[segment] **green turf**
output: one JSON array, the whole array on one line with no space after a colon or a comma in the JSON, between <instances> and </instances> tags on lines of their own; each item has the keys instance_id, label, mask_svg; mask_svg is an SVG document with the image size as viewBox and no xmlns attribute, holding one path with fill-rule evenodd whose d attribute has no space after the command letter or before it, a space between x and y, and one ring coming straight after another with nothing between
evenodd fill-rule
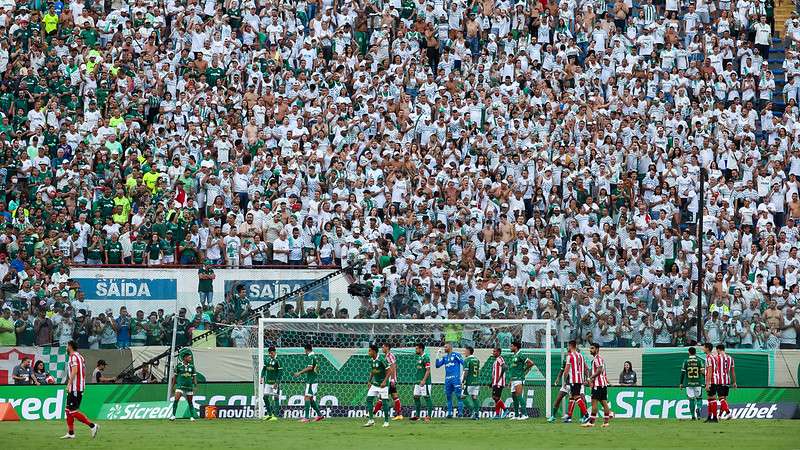
<instances>
[{"instance_id":1,"label":"green turf","mask_svg":"<svg viewBox=\"0 0 800 450\"><path fill-rule=\"evenodd\" d=\"M483 420L478 422L466 420L436 420L430 423L404 421L391 423L389 428L361 428L362 421L351 419L332 419L317 423L304 424L293 421L263 422L251 420L200 421L103 421L97 438L92 440L86 427L76 422L76 439L69 441L57 440L65 431L65 422L33 422L3 423L0 427L4 442L11 443L13 449L166 449L173 450L187 448L202 450L232 448L287 449L368 449L372 450L479 449L580 448L584 450L604 448L679 448L728 449L733 448L766 449L798 448L798 422L789 420L734 420L717 424L671 420L614 420L610 428L583 429L577 424L548 424L540 420L520 422Z\"/></svg>"}]
</instances>

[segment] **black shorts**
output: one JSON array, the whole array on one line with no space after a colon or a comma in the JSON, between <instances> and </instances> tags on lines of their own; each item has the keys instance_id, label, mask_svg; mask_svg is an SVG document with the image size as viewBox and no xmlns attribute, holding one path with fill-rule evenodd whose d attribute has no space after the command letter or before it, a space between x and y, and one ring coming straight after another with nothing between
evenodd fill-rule
<instances>
[{"instance_id":1,"label":"black shorts","mask_svg":"<svg viewBox=\"0 0 800 450\"><path fill-rule=\"evenodd\" d=\"M66 409L72 411L76 411L80 409L82 398L82 392L69 392L67 396Z\"/></svg>"},{"instance_id":2,"label":"black shorts","mask_svg":"<svg viewBox=\"0 0 800 450\"><path fill-rule=\"evenodd\" d=\"M579 383L571 383L570 386L570 392L571 396L580 396L581 394L582 387L583 385Z\"/></svg>"},{"instance_id":3,"label":"black shorts","mask_svg":"<svg viewBox=\"0 0 800 450\"><path fill-rule=\"evenodd\" d=\"M716 388L716 395L719 397L727 397L729 393L730 386L728 385L723 385L720 384L711 386Z\"/></svg>"},{"instance_id":4,"label":"black shorts","mask_svg":"<svg viewBox=\"0 0 800 450\"><path fill-rule=\"evenodd\" d=\"M713 384L712 384L706 389L706 393L708 397L713 397L717 395L717 389L719 385Z\"/></svg>"},{"instance_id":5,"label":"black shorts","mask_svg":"<svg viewBox=\"0 0 800 450\"><path fill-rule=\"evenodd\" d=\"M593 388L591 394L591 398L592 400L603 401L607 401L608 399L607 387L604 386L602 387Z\"/></svg>"},{"instance_id":6,"label":"black shorts","mask_svg":"<svg viewBox=\"0 0 800 450\"><path fill-rule=\"evenodd\" d=\"M502 396L503 387L499 386L493 386L492 389L492 397L501 398Z\"/></svg>"},{"instance_id":7,"label":"black shorts","mask_svg":"<svg viewBox=\"0 0 800 450\"><path fill-rule=\"evenodd\" d=\"M397 388L395 383L389 383L388 393L391 395L392 394L396 394L397 392Z\"/></svg>"}]
</instances>

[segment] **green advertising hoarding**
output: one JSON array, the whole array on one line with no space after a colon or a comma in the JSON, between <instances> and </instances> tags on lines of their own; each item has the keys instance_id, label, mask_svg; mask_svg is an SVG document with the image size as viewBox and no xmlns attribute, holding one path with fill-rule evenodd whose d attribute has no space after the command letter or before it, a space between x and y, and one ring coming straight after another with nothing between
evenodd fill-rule
<instances>
[{"instance_id":1,"label":"green advertising hoarding","mask_svg":"<svg viewBox=\"0 0 800 450\"><path fill-rule=\"evenodd\" d=\"M645 351L642 355L642 362L641 381L649 386L668 386L676 384L679 380L681 367L687 356L685 349L663 349L653 348ZM735 364L735 369L738 385L744 387L763 387L771 385L770 372L774 355L769 352L738 350L730 350L726 352L733 357ZM700 350L697 355L705 361L705 355Z\"/></svg>"},{"instance_id":2,"label":"green advertising hoarding","mask_svg":"<svg viewBox=\"0 0 800 450\"><path fill-rule=\"evenodd\" d=\"M80 408L91 420L166 419L171 411L171 406L165 399L165 385L88 385ZM689 417L689 404L684 391L677 388L644 388L610 387L609 400L617 418L672 418L685 419ZM781 419L800 418L800 389L780 388L740 388L731 390L729 401L734 418ZM63 420L66 395L63 386L0 386L0 402L10 402L23 420ZM359 417L364 414L363 407L366 390L364 383L329 383L319 385L319 401L325 415L332 416ZM237 406L251 406L255 404L252 383L210 383L199 386L195 398L196 405ZM298 417L302 410L303 383L283 383L281 397L281 408L283 417ZM541 386L530 386L526 391L528 408L532 409L544 402ZM435 418L443 415L444 396L441 384L432 387ZM479 398L484 407L483 415L491 414L490 388L483 386ZM410 385L402 385L400 391L406 405L411 404ZM185 402L181 402L177 416L185 416Z\"/></svg>"}]
</instances>

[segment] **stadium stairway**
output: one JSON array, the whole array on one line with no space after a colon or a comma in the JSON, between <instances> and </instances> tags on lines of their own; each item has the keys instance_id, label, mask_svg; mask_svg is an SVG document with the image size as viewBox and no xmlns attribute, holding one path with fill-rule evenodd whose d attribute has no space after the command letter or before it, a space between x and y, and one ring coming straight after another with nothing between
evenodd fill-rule
<instances>
[{"instance_id":1,"label":"stadium stairway","mask_svg":"<svg viewBox=\"0 0 800 450\"><path fill-rule=\"evenodd\" d=\"M773 38L769 53L768 64L769 62L769 68L773 73L775 77L775 90L773 98L773 112L777 115L782 115L785 108L785 101L783 95L783 88L786 82L783 64L785 56L784 41L780 38Z\"/></svg>"},{"instance_id":2,"label":"stadium stairway","mask_svg":"<svg viewBox=\"0 0 800 450\"><path fill-rule=\"evenodd\" d=\"M785 108L785 101L782 94L783 88L786 82L784 70L782 66L785 56L783 36L784 30L784 25L786 21L796 9L794 1L790 0L784 0L780 6L776 5L775 12L775 30L779 38L774 38L771 46L768 60L770 69L772 70L775 76L776 87L773 105L773 110L776 115L782 115Z\"/></svg>"}]
</instances>

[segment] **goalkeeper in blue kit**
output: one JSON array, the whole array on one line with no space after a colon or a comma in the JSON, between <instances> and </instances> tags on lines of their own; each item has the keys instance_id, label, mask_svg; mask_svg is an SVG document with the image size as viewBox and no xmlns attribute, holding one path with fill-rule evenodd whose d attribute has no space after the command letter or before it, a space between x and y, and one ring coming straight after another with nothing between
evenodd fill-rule
<instances>
[{"instance_id":1,"label":"goalkeeper in blue kit","mask_svg":"<svg viewBox=\"0 0 800 450\"><path fill-rule=\"evenodd\" d=\"M437 358L435 363L436 369L445 365L445 380L444 387L447 404L447 418L453 418L453 407L452 396L457 395L458 415L461 416L463 412L463 400L461 397L461 379L462 367L464 364L464 360L461 354L457 352L453 352L452 343L445 343L445 355L441 358Z\"/></svg>"}]
</instances>

